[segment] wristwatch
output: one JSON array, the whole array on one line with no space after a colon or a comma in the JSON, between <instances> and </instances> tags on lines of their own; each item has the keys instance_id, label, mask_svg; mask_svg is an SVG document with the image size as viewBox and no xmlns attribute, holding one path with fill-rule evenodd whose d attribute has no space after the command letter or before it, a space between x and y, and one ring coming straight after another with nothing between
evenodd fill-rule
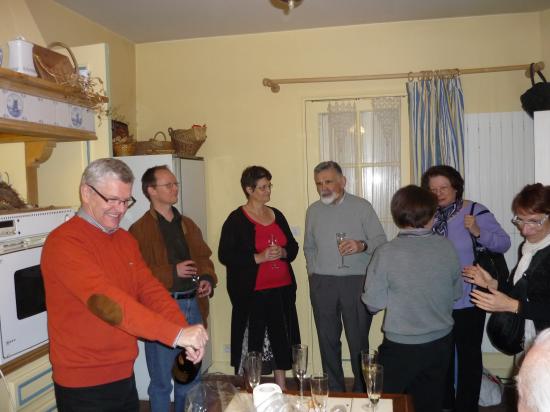
<instances>
[{"instance_id":1,"label":"wristwatch","mask_svg":"<svg viewBox=\"0 0 550 412\"><path fill-rule=\"evenodd\" d=\"M365 252L367 250L367 246L368 247L366 242L362 240L361 240L358 242L362 245L363 249L361 252Z\"/></svg>"}]
</instances>

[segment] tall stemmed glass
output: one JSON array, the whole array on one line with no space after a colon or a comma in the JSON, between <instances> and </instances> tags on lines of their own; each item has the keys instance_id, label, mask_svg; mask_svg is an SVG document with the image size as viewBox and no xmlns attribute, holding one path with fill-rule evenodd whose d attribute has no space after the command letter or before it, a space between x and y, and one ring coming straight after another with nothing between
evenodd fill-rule
<instances>
[{"instance_id":1,"label":"tall stemmed glass","mask_svg":"<svg viewBox=\"0 0 550 412\"><path fill-rule=\"evenodd\" d=\"M373 364L367 368L367 372L365 378L367 388L367 392L370 403L371 404L372 412L375 412L378 403L381 396L383 384L383 366L379 364Z\"/></svg>"},{"instance_id":2,"label":"tall stemmed glass","mask_svg":"<svg viewBox=\"0 0 550 412\"><path fill-rule=\"evenodd\" d=\"M278 241L274 234L271 234L268 240L268 245L271 246L269 247L278 245ZM271 265L273 269L278 269L279 267L275 261L272 261Z\"/></svg>"},{"instance_id":3,"label":"tall stemmed glass","mask_svg":"<svg viewBox=\"0 0 550 412\"><path fill-rule=\"evenodd\" d=\"M303 403L303 381L305 377L307 371L308 355L308 346L304 344L297 344L292 346L293 370L296 376L299 381L300 393L300 402Z\"/></svg>"},{"instance_id":4,"label":"tall stemmed glass","mask_svg":"<svg viewBox=\"0 0 550 412\"><path fill-rule=\"evenodd\" d=\"M247 378L248 383L253 391L259 384L261 379L262 363L262 357L260 352L253 351L248 353L245 362L245 371Z\"/></svg>"},{"instance_id":5,"label":"tall stemmed glass","mask_svg":"<svg viewBox=\"0 0 550 412\"><path fill-rule=\"evenodd\" d=\"M328 385L328 375L325 373L316 373L311 376L310 379L311 396L315 407L315 412L326 412L328 401L329 392Z\"/></svg>"},{"instance_id":6,"label":"tall stemmed glass","mask_svg":"<svg viewBox=\"0 0 550 412\"><path fill-rule=\"evenodd\" d=\"M346 240L346 233L344 232L338 232L340 233L336 233L336 238L337 246L339 249L340 244L344 241ZM339 269L348 268L350 267L346 265L344 263L344 257L338 248L340 255L340 263L338 267Z\"/></svg>"}]
</instances>

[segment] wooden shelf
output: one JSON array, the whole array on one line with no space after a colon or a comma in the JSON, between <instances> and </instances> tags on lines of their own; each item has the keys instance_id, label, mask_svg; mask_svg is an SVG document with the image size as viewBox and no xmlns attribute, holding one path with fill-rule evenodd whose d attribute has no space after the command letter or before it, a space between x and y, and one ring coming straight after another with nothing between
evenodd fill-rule
<instances>
[{"instance_id":1,"label":"wooden shelf","mask_svg":"<svg viewBox=\"0 0 550 412\"><path fill-rule=\"evenodd\" d=\"M25 143L25 152L27 188L27 202L34 205L38 205L37 169L40 164L48 160L57 142L69 142L97 140L97 136L92 131L41 123L13 119L0 116L0 143L10 143L21 142ZM92 100L86 97L79 88L62 85L39 78L33 77L4 68L0 68L0 89L8 90L22 94L92 109L98 103L108 103L108 98L104 96L98 96Z\"/></svg>"},{"instance_id":2,"label":"wooden shelf","mask_svg":"<svg viewBox=\"0 0 550 412\"><path fill-rule=\"evenodd\" d=\"M99 96L93 100L87 99L81 92L79 88L60 85L56 83L39 78L30 76L0 67L0 88L3 88L27 94L73 104L86 107L91 107L99 102L108 103L108 98L104 96Z\"/></svg>"}]
</instances>

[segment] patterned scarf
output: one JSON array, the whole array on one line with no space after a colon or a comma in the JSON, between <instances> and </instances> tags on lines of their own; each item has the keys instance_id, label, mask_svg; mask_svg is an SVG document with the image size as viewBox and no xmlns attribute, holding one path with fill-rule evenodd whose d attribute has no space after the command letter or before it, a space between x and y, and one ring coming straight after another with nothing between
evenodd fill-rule
<instances>
[{"instance_id":1,"label":"patterned scarf","mask_svg":"<svg viewBox=\"0 0 550 412\"><path fill-rule=\"evenodd\" d=\"M462 199L459 199L445 207L438 207L435 214L433 227L432 230L436 233L447 238L448 234L448 228L447 224L448 220L456 214L462 207L463 202Z\"/></svg>"}]
</instances>

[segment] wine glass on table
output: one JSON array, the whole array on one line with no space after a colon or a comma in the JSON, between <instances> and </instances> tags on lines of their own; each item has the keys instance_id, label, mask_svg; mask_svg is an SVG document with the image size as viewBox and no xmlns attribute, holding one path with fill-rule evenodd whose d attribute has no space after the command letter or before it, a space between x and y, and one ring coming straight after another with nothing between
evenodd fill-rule
<instances>
[{"instance_id":1,"label":"wine glass on table","mask_svg":"<svg viewBox=\"0 0 550 412\"><path fill-rule=\"evenodd\" d=\"M306 375L307 370L308 354L308 346L304 344L297 344L292 346L292 352L293 370L296 376L299 381L300 395L300 403L303 404L303 381Z\"/></svg>"},{"instance_id":2,"label":"wine glass on table","mask_svg":"<svg viewBox=\"0 0 550 412\"><path fill-rule=\"evenodd\" d=\"M378 403L381 396L383 383L383 366L379 364L372 364L366 368L365 383L366 381L367 392L371 407L372 412L375 412Z\"/></svg>"},{"instance_id":3,"label":"wine glass on table","mask_svg":"<svg viewBox=\"0 0 550 412\"><path fill-rule=\"evenodd\" d=\"M268 241L268 245L269 247L278 245L278 241L275 235L274 234L270 234ZM272 261L271 265L273 269L278 269L279 267L275 261Z\"/></svg>"},{"instance_id":4,"label":"wine glass on table","mask_svg":"<svg viewBox=\"0 0 550 412\"><path fill-rule=\"evenodd\" d=\"M329 392L328 385L328 375L325 373L320 373L314 374L310 377L310 384L311 394L313 402L315 408L315 412L326 412L328 401Z\"/></svg>"},{"instance_id":5,"label":"wine glass on table","mask_svg":"<svg viewBox=\"0 0 550 412\"><path fill-rule=\"evenodd\" d=\"M253 351L248 353L245 362L245 371L248 383L252 390L253 391L255 387L259 385L261 379L262 363L262 357L260 352Z\"/></svg>"},{"instance_id":6,"label":"wine glass on table","mask_svg":"<svg viewBox=\"0 0 550 412\"><path fill-rule=\"evenodd\" d=\"M344 257L342 253L339 249L340 244L344 241L346 240L346 233L344 232L339 232L337 233L336 234L336 239L338 250L340 254L340 263L338 267L339 269L348 268L350 267L346 265L344 263Z\"/></svg>"}]
</instances>

